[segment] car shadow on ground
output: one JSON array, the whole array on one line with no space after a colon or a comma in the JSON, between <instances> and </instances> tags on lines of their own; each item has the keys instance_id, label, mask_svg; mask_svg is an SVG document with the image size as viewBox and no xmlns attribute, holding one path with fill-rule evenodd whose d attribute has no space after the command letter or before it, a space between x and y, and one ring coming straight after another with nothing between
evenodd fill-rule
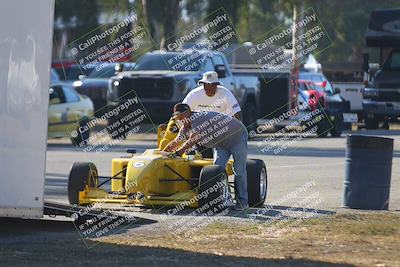
<instances>
[{"instance_id":1,"label":"car shadow on ground","mask_svg":"<svg viewBox=\"0 0 400 267\"><path fill-rule=\"evenodd\" d=\"M332 215L337 213L333 211L317 209L302 207L278 206L265 206L257 208L253 207L246 209L242 211L231 210L227 209L227 210L220 211L214 216L207 216L208 217L229 217L247 219L260 222L265 221L271 222L277 220L288 220L302 218L309 218L319 216L328 215ZM196 209L191 209L187 208L176 212L173 209L165 207L166 208L153 209L146 211L155 214L175 216L206 216L205 213L196 212Z\"/></svg>"},{"instance_id":2,"label":"car shadow on ground","mask_svg":"<svg viewBox=\"0 0 400 267\"><path fill-rule=\"evenodd\" d=\"M231 256L220 253L213 253L195 252L170 248L112 244L95 241L88 241L92 248L88 249L79 237L71 222L46 220L0 219L0 258L4 266L16 265L49 266L59 265L78 266L114 266L118 265L125 266L133 264L137 266L249 266L307 266L311 267L322 266L354 266L346 264L334 264L321 261L316 261L305 259L294 259L290 257L279 259L265 259L240 256Z\"/></svg>"}]
</instances>

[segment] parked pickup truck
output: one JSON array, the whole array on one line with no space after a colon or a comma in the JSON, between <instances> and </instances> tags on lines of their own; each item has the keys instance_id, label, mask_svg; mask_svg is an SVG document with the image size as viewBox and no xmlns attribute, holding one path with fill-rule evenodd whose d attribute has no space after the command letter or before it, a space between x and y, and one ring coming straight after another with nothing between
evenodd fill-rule
<instances>
[{"instance_id":1,"label":"parked pickup truck","mask_svg":"<svg viewBox=\"0 0 400 267\"><path fill-rule=\"evenodd\" d=\"M389 128L388 120L397 121L400 116L400 24L400 9L385 9L372 12L369 23L367 32L365 38L368 47L376 47L380 49L379 69L373 77L372 81L369 80L370 69L369 71L368 53L364 57L365 82L367 85L363 91L363 106L365 113L365 125L367 129L375 129L379 127L381 122L384 122L383 127Z\"/></svg>"},{"instance_id":2,"label":"parked pickup truck","mask_svg":"<svg viewBox=\"0 0 400 267\"><path fill-rule=\"evenodd\" d=\"M258 77L238 74L233 74L223 53L204 50L181 50L183 51L165 52L155 51L146 53L138 60L133 70L120 73L109 80L108 101L109 108L112 108L122 103L134 94L138 96L145 109L153 123L160 123L168 120L172 112L173 106L178 102L182 101L188 92L198 86L197 83L201 78L203 73L207 71L215 71L218 73L220 82L233 93L241 106L245 125L256 127L257 116L260 109L259 97L260 93ZM117 117L109 120L109 124L114 122Z\"/></svg>"}]
</instances>

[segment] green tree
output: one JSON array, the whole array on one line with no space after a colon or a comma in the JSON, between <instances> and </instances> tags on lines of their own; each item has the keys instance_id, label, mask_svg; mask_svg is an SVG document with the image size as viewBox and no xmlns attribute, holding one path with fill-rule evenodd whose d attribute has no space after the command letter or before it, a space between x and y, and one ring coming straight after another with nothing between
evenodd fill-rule
<instances>
[{"instance_id":1,"label":"green tree","mask_svg":"<svg viewBox=\"0 0 400 267\"><path fill-rule=\"evenodd\" d=\"M226 13L229 18L230 23L232 23L234 28L236 29L240 23L241 19L241 12L247 11L248 2L245 0L232 0L228 1L220 0L208 0L207 12L206 12L208 17L212 14L215 14L216 10L217 12L222 9L223 9L220 13ZM237 40L235 41L241 42L240 38L236 38ZM213 30L216 31L220 29L217 27Z\"/></svg>"},{"instance_id":2,"label":"green tree","mask_svg":"<svg viewBox=\"0 0 400 267\"><path fill-rule=\"evenodd\" d=\"M156 44L156 48L165 48L168 43L176 32L177 28L177 24L181 16L180 0L171 0L167 1L161 0L142 0L140 9L144 19L149 32L152 38Z\"/></svg>"},{"instance_id":3,"label":"green tree","mask_svg":"<svg viewBox=\"0 0 400 267\"><path fill-rule=\"evenodd\" d=\"M357 0L337 1L339 0L332 1L310 0L309 6L313 7L319 17L320 21L327 31L332 40L332 46L319 56L319 60L323 63L362 62L362 51L365 46L364 36L366 31L371 12L376 9L391 8L399 7L399 0L386 0L382 1L368 0L361 1Z\"/></svg>"},{"instance_id":4,"label":"green tree","mask_svg":"<svg viewBox=\"0 0 400 267\"><path fill-rule=\"evenodd\" d=\"M73 37L77 37L81 36L94 29L98 26L99 9L97 0L87 0L83 1L75 0L55 0L55 20L60 19L66 26L71 28L71 34Z\"/></svg>"}]
</instances>

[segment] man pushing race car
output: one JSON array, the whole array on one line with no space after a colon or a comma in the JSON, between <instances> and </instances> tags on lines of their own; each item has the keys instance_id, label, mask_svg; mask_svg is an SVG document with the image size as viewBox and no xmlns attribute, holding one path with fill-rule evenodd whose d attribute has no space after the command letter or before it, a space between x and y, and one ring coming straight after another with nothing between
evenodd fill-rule
<instances>
[{"instance_id":1,"label":"man pushing race car","mask_svg":"<svg viewBox=\"0 0 400 267\"><path fill-rule=\"evenodd\" d=\"M221 85L218 79L218 74L214 71L204 72L202 79L198 81L199 86L191 91L180 104L175 105L173 115L170 126L173 125L175 120L183 117L183 126L174 140L168 144L164 144L164 151L169 152L179 149L177 154L181 154L195 147L202 152L202 154L207 155L210 148L214 148L214 164L225 167L230 155L232 154L236 163L234 164L235 180L235 192L237 205L233 208L239 209L248 207L247 186L246 179L247 139L243 140L247 136L247 132L243 124L236 120L241 120L241 112L240 105L230 91ZM197 127L193 127L193 122L190 122L190 118L196 119ZM188 137L190 138L183 146L181 142ZM204 123L205 112L206 111L208 118ZM232 121L227 116L238 119ZM193 134L188 136L190 129L192 130ZM221 118L220 113L227 115ZM181 111L188 113L180 115ZM207 127L207 132L203 132L205 127ZM209 112L217 112L218 114L207 113ZM205 136L201 136L202 131ZM224 141L224 137L229 138Z\"/></svg>"},{"instance_id":2,"label":"man pushing race car","mask_svg":"<svg viewBox=\"0 0 400 267\"><path fill-rule=\"evenodd\" d=\"M267 193L267 172L264 162L258 159L247 159L247 130L240 120L240 108L229 91L218 85L218 74L209 72L205 73L199 83L204 83L204 87L195 89L211 98L205 98L208 108L202 109L205 104L199 105L192 101L197 96L188 96L185 101L189 104L179 103L174 106L173 115L167 126L163 124L158 127L158 148L148 149L141 155L134 155L135 149L129 149L127 153L133 153L131 157L124 156L112 159L111 176L98 175L96 166L90 162L76 162L72 167L68 181L68 199L71 204L86 205L93 203L116 203L140 205L151 207L185 205L192 208L198 208L202 212L218 209L227 202L226 195L230 195L228 176L235 175L234 181L236 204L232 208L236 210L242 210L252 206L263 206ZM220 98L229 100L219 106L212 103L211 99ZM214 156L204 156L203 148L214 148ZM103 187L107 182L111 182L111 190ZM228 160L232 154L234 160ZM193 111L190 106L194 107Z\"/></svg>"},{"instance_id":3,"label":"man pushing race car","mask_svg":"<svg viewBox=\"0 0 400 267\"><path fill-rule=\"evenodd\" d=\"M198 82L199 87L194 89L189 92L182 102L190 107L192 111L213 111L221 113L235 118L242 121L242 117L240 105L230 90L222 86L218 79L219 78L217 72L213 71L210 71L203 73L203 77Z\"/></svg>"},{"instance_id":4,"label":"man pushing race car","mask_svg":"<svg viewBox=\"0 0 400 267\"><path fill-rule=\"evenodd\" d=\"M214 164L225 167L232 154L234 160L233 167L234 177L236 205L232 208L239 210L248 208L247 175L246 167L247 157L247 142L248 136L246 128L239 120L221 113L208 111L193 112L187 104L177 103L174 108L173 119L182 125L178 134L164 149L165 155L174 153L178 155L188 154L200 145L209 148L215 148L214 157ZM182 145L182 140L186 140L183 144Z\"/></svg>"}]
</instances>

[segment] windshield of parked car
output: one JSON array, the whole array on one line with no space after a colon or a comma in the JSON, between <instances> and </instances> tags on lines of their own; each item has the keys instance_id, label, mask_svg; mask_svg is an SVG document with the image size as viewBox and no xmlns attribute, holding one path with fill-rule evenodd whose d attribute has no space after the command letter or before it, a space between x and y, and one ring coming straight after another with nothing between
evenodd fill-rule
<instances>
[{"instance_id":1,"label":"windshield of parked car","mask_svg":"<svg viewBox=\"0 0 400 267\"><path fill-rule=\"evenodd\" d=\"M87 77L90 78L109 78L115 75L115 65L101 65L101 64L97 66L93 70Z\"/></svg>"},{"instance_id":2,"label":"windshield of parked car","mask_svg":"<svg viewBox=\"0 0 400 267\"><path fill-rule=\"evenodd\" d=\"M308 81L312 81L314 84L315 90L316 90L330 94L333 94L333 89L332 85L326 78L323 74L309 73L301 73L300 76L301 79ZM326 81L326 84L324 88L322 86L323 82Z\"/></svg>"},{"instance_id":3,"label":"windshield of parked car","mask_svg":"<svg viewBox=\"0 0 400 267\"><path fill-rule=\"evenodd\" d=\"M329 94L333 94L334 91L333 88L332 84L327 80L326 81L325 92L327 92Z\"/></svg>"},{"instance_id":4,"label":"windshield of parked car","mask_svg":"<svg viewBox=\"0 0 400 267\"><path fill-rule=\"evenodd\" d=\"M197 55L193 57L193 53L191 54L177 53L168 53L164 54L147 54L142 57L136 64L134 70L163 70L186 71L197 71L200 69L201 65L204 60L201 60L202 55Z\"/></svg>"},{"instance_id":5,"label":"windshield of parked car","mask_svg":"<svg viewBox=\"0 0 400 267\"><path fill-rule=\"evenodd\" d=\"M396 51L392 52L384 64L384 65L382 69L385 70L400 70L400 51Z\"/></svg>"}]
</instances>

